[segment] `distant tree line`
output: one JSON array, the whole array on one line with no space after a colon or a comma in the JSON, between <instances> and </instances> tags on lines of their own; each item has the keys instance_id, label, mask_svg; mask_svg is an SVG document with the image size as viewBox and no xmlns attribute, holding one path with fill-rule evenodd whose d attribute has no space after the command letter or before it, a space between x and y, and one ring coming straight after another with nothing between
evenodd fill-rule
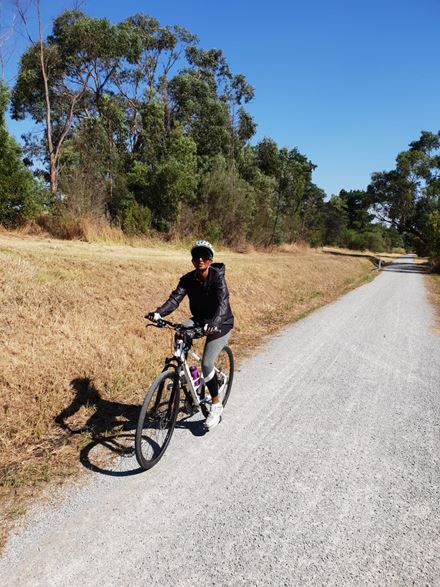
<instances>
[{"instance_id":1,"label":"distant tree line","mask_svg":"<svg viewBox=\"0 0 440 587\"><path fill-rule=\"evenodd\" d=\"M269 137L251 145L257 126L245 107L255 94L244 75L232 72L221 49L201 50L196 36L180 26L163 26L154 18L140 13L113 25L106 19L92 18L77 10L67 10L54 20L51 34L43 38L40 18L39 40L31 44L21 57L16 83L11 93L11 115L16 119L31 117L44 132L24 135L23 160L17 143L7 134L4 117L9 91L3 84L0 91L0 223L13 228L36 216L51 230L75 224L78 218L104 218L128 234L148 234L153 230L168 234L196 234L232 245L248 241L263 246L303 240L315 245L327 244L382 250L402 247L409 234L420 249L433 251L438 244L438 179L433 179L438 167L438 135L423 133L420 141L412 144L408 156L399 155L395 172L375 174L367 191L343 191L326 202L324 191L312 182L312 173L316 166L296 148L281 148Z\"/></svg>"}]
</instances>

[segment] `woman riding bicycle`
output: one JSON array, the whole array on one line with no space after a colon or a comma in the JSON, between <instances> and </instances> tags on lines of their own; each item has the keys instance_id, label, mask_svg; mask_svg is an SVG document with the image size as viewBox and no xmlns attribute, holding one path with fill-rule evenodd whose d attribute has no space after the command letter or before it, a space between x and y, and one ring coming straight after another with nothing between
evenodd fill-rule
<instances>
[{"instance_id":1,"label":"woman riding bicycle","mask_svg":"<svg viewBox=\"0 0 440 587\"><path fill-rule=\"evenodd\" d=\"M214 364L222 348L227 344L234 324L234 320L229 301L229 294L225 279L225 265L221 263L213 263L214 249L208 241L198 240L191 249L192 262L196 270L181 276L177 286L165 303L146 316L150 319L156 321L172 313L179 305L184 297L188 295L192 318L184 322L185 326L202 325L207 335L202 360L202 368L204 380L212 399L211 411L205 421L205 425L209 430L220 423L223 406L218 394L219 390L218 380L215 374Z\"/></svg>"}]
</instances>

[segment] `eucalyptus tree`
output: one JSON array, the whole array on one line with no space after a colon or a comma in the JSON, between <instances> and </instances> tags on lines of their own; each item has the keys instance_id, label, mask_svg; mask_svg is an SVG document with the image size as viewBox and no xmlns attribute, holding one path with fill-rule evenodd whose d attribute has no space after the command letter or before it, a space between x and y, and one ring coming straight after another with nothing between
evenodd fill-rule
<instances>
[{"instance_id":1,"label":"eucalyptus tree","mask_svg":"<svg viewBox=\"0 0 440 587\"><path fill-rule=\"evenodd\" d=\"M292 241L298 238L301 225L301 209L307 197L307 189L311 184L312 171L317 167L295 148L290 150L286 148L279 149L276 143L271 139L266 138L256 145L257 163L261 171L267 175L275 178L277 182L277 194L274 209L272 231L268 243L271 245L284 239Z\"/></svg>"},{"instance_id":2,"label":"eucalyptus tree","mask_svg":"<svg viewBox=\"0 0 440 587\"><path fill-rule=\"evenodd\" d=\"M362 190L352 190L346 191L344 189L340 191L339 196L344 203L347 215L347 224L348 228L360 231L367 229L371 224L374 217L370 210L370 204L367 192Z\"/></svg>"},{"instance_id":3,"label":"eucalyptus tree","mask_svg":"<svg viewBox=\"0 0 440 587\"><path fill-rule=\"evenodd\" d=\"M152 210L154 227L167 229L176 221L184 207L195 209L217 198L228 199L228 192L221 195L217 189L211 199L202 193L206 186L211 185L209 180L202 182L202 177L218 171L218 156L232 166L235 135L244 143L253 128L251 121L242 114L236 132L231 118L230 103L238 104L251 97L251 88L247 87L243 76L233 76L221 51L197 49L197 38L182 27L161 28L155 20L137 15L120 25L132 31L135 50L131 57L134 66L126 70L121 77L120 87L132 109L136 130L132 150L132 162L128 185L138 201L142 202ZM231 178L236 172L232 167L227 174ZM132 89L132 95L123 85L123 81Z\"/></svg>"},{"instance_id":4,"label":"eucalyptus tree","mask_svg":"<svg viewBox=\"0 0 440 587\"><path fill-rule=\"evenodd\" d=\"M137 202L151 210L153 226L160 230L169 230L178 218L183 204L190 204L195 197L198 179L196 152L196 145L191 137L183 131L180 125L176 124L170 133L165 132L162 103L149 104L143 114L143 120L144 124L140 139L143 147L134 160L127 174L127 185Z\"/></svg>"},{"instance_id":5,"label":"eucalyptus tree","mask_svg":"<svg viewBox=\"0 0 440 587\"><path fill-rule=\"evenodd\" d=\"M53 203L67 205L78 214L107 212L129 232L146 231L150 224L161 230L171 230L184 215L203 226L215 214L218 219L211 234L230 232L231 236L241 234L259 242L272 243L287 238L291 240L310 233L322 193L310 183L314 165L297 149L281 149L269 138L253 148L249 144L257 126L245 107L255 93L243 74L233 74L221 49L200 49L196 36L180 25L162 26L156 18L139 13L113 25L106 19L91 18L78 10L66 10L54 20L51 34L44 39L38 0L36 0L40 37L23 53L13 94L12 111L15 118L30 116L45 131L43 140L26 140L27 153L41 156L47 168Z\"/></svg>"},{"instance_id":6,"label":"eucalyptus tree","mask_svg":"<svg viewBox=\"0 0 440 587\"><path fill-rule=\"evenodd\" d=\"M330 199L324 204L325 216L325 223L324 244L343 246L344 242L344 236L345 232L348 227L348 221L346 204L340 196L332 195Z\"/></svg>"},{"instance_id":7,"label":"eucalyptus tree","mask_svg":"<svg viewBox=\"0 0 440 587\"><path fill-rule=\"evenodd\" d=\"M418 250L423 254L440 254L440 132L434 133L423 131L419 139L410 143L408 150L402 152L397 156L395 170L372 173L372 180L368 188L368 194L372 208L377 218L395 227L400 234L410 234Z\"/></svg>"},{"instance_id":8,"label":"eucalyptus tree","mask_svg":"<svg viewBox=\"0 0 440 587\"><path fill-rule=\"evenodd\" d=\"M301 201L300 205L299 214L300 222L298 230L298 239L304 241L308 242L313 246L319 246L324 243L325 231L325 192L310 180L307 185L304 192L304 196Z\"/></svg>"},{"instance_id":9,"label":"eucalyptus tree","mask_svg":"<svg viewBox=\"0 0 440 587\"><path fill-rule=\"evenodd\" d=\"M124 64L115 77L115 85L125 101L130 130L128 143L129 151L126 161L127 186L137 203L150 210L153 227L162 230L169 230L177 219L184 201L190 203L194 195L198 181L197 164L195 156L196 146L193 140L172 115L168 88L172 72L184 57L185 48L197 42L197 38L184 28L178 26L162 27L156 19L143 15L135 15L120 23L119 28L127 36L129 48Z\"/></svg>"},{"instance_id":10,"label":"eucalyptus tree","mask_svg":"<svg viewBox=\"0 0 440 587\"><path fill-rule=\"evenodd\" d=\"M113 75L120 65L124 52L124 37L119 34L119 30L106 19L93 19L76 10L66 11L54 20L52 33L44 41L38 1L39 41L32 44L22 56L12 99L12 111L14 119L22 119L29 114L36 123L45 127L45 158L49 163L50 187L54 200L57 196L59 167L62 146L74 127L83 119L90 118L103 113L105 90L111 85ZM110 138L113 133L109 130Z\"/></svg>"},{"instance_id":11,"label":"eucalyptus tree","mask_svg":"<svg viewBox=\"0 0 440 587\"><path fill-rule=\"evenodd\" d=\"M300 212L302 207L307 200L307 188L311 185L312 171L317 167L311 161L296 148L290 149L284 148L280 150L280 156L282 167L282 172L280 178L280 193L282 194L283 230L286 238L291 242L298 239L302 220Z\"/></svg>"},{"instance_id":12,"label":"eucalyptus tree","mask_svg":"<svg viewBox=\"0 0 440 587\"><path fill-rule=\"evenodd\" d=\"M185 50L198 42L198 38L186 29L178 25L162 27L158 20L145 14L137 14L127 18L117 25L120 33L126 41L126 52L124 64L114 75L114 82L118 92L125 99L128 122L130 130L129 145L132 151L139 150L139 141L141 141L143 109L151 102L162 104L165 130L170 133L172 129L172 117L168 86L170 79L178 70L185 58Z\"/></svg>"},{"instance_id":13,"label":"eucalyptus tree","mask_svg":"<svg viewBox=\"0 0 440 587\"><path fill-rule=\"evenodd\" d=\"M192 136L196 142L198 156L208 158L222 155L231 160L235 158L237 143L245 144L254 134L255 126L250 115L246 113L242 105L253 99L254 91L242 74L233 74L222 51L217 49L203 50L194 45L186 48L186 56L189 66L183 70L170 81L169 88L174 116Z\"/></svg>"}]
</instances>

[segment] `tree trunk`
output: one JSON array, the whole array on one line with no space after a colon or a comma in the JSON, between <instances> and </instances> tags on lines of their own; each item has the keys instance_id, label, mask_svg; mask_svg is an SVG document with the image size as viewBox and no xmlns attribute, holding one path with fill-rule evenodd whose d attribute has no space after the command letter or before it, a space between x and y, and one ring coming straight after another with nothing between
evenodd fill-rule
<instances>
[{"instance_id":1,"label":"tree trunk","mask_svg":"<svg viewBox=\"0 0 440 587\"><path fill-rule=\"evenodd\" d=\"M53 201L55 201L58 187L58 180L57 163L56 158L52 153L50 156L50 190L52 195Z\"/></svg>"},{"instance_id":2,"label":"tree trunk","mask_svg":"<svg viewBox=\"0 0 440 587\"><path fill-rule=\"evenodd\" d=\"M40 7L40 0L37 0L36 4L37 8L37 12L39 32L39 41L40 63L44 86L46 113L46 132L50 163L50 190L54 200L57 192L57 158L54 152L52 137L51 108L48 83L48 79L44 57L44 48L42 26Z\"/></svg>"}]
</instances>

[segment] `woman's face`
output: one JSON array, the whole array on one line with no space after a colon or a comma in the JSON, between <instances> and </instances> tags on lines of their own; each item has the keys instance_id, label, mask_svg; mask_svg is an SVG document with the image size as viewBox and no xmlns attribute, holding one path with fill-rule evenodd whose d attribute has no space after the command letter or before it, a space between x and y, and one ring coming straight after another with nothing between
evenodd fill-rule
<instances>
[{"instance_id":1,"label":"woman's face","mask_svg":"<svg viewBox=\"0 0 440 587\"><path fill-rule=\"evenodd\" d=\"M206 255L202 253L198 254L192 256L192 262L194 266L198 271L202 272L209 268L212 263L212 259L210 258Z\"/></svg>"}]
</instances>

